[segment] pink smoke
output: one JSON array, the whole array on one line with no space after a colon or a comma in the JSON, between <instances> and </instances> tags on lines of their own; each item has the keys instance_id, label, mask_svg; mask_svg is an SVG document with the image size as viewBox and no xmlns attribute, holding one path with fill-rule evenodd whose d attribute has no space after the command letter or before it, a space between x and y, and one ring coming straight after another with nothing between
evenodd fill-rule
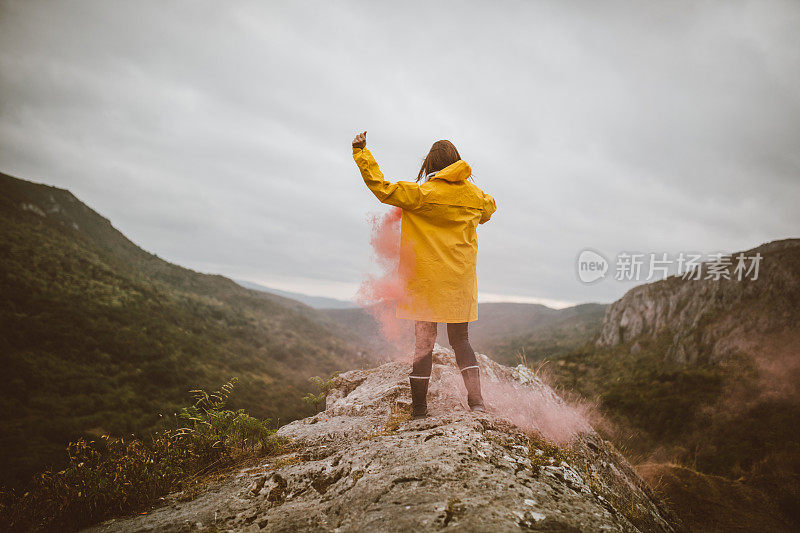
<instances>
[{"instance_id":1,"label":"pink smoke","mask_svg":"<svg viewBox=\"0 0 800 533\"><path fill-rule=\"evenodd\" d=\"M405 287L400 271L400 224L402 209L394 207L383 215L370 215L370 222L372 226L372 234L370 242L374 252L374 256L382 271L379 276L368 275L362 282L355 298L356 303L366 308L380 325L382 334L389 342L399 344L408 342L411 331L409 324L396 318L396 306L403 294Z\"/></svg>"},{"instance_id":2,"label":"pink smoke","mask_svg":"<svg viewBox=\"0 0 800 533\"><path fill-rule=\"evenodd\" d=\"M515 425L527 432L534 432L551 442L566 446L581 434L593 432L590 420L597 415L595 409L589 404L584 402L566 401L555 394L551 388L543 383L539 385L525 385L511 381L495 381L484 377L481 382L481 392L488 409L491 413L508 419ZM466 408L466 390L459 375L449 373L442 376L443 386L461 394L462 402Z\"/></svg>"},{"instance_id":3,"label":"pink smoke","mask_svg":"<svg viewBox=\"0 0 800 533\"><path fill-rule=\"evenodd\" d=\"M482 386L484 398L495 412L510 419L514 424L525 430L538 432L547 440L560 444L567 444L580 434L593 431L588 421L588 407L581 405L571 405L557 397L548 387L534 389L509 382L498 382L486 381Z\"/></svg>"}]
</instances>

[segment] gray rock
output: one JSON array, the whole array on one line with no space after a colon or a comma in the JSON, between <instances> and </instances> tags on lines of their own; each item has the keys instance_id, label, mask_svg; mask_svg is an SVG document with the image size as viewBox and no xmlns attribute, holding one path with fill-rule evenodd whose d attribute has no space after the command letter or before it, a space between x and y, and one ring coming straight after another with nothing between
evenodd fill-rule
<instances>
[{"instance_id":1,"label":"gray rock","mask_svg":"<svg viewBox=\"0 0 800 533\"><path fill-rule=\"evenodd\" d=\"M641 479L626 460L586 424L567 446L557 447L532 431L514 424L506 411L499 413L487 396L488 413L472 413L467 409L463 389L454 386L460 377L452 352L437 346L428 400L429 418L409 420L410 391L407 378L411 366L394 361L372 369L349 371L338 376L326 400L326 410L314 416L285 425L278 432L293 439L297 451L242 470L191 501L179 502L175 499L145 515L106 522L89 530L96 532L121 531L316 531L349 532L454 530L459 531L619 531L676 532L676 518ZM495 384L512 384L532 396L519 396L563 405L563 401L526 367L509 368L477 355L487 391Z\"/></svg>"},{"instance_id":2,"label":"gray rock","mask_svg":"<svg viewBox=\"0 0 800 533\"><path fill-rule=\"evenodd\" d=\"M796 329L800 319L800 314L797 302L800 297L800 260L800 239L786 239L772 242L743 253L749 258L760 252L762 258L757 279L705 279L708 265L704 263L699 280L685 280L675 276L656 282L635 287L607 308L602 327L596 343L600 347L609 347L630 342L632 354L641 351L640 341L645 340L663 344L664 359L681 364L718 363L738 353L748 353L765 334L785 329Z\"/></svg>"}]
</instances>

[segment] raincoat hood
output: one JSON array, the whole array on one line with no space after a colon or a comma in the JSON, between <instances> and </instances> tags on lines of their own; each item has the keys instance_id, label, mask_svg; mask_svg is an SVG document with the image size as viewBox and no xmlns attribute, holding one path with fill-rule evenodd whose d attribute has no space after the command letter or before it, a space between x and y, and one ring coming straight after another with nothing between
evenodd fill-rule
<instances>
[{"instance_id":1,"label":"raincoat hood","mask_svg":"<svg viewBox=\"0 0 800 533\"><path fill-rule=\"evenodd\" d=\"M456 182L466 180L471 174L471 168L469 164L462 160L459 160L432 175L429 179L442 179L451 182Z\"/></svg>"}]
</instances>

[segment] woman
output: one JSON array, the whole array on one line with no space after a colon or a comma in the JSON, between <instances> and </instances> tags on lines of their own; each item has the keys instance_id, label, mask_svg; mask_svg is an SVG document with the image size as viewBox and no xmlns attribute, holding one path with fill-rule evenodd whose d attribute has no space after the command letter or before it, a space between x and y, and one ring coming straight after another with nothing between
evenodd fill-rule
<instances>
[{"instance_id":1,"label":"woman","mask_svg":"<svg viewBox=\"0 0 800 533\"><path fill-rule=\"evenodd\" d=\"M366 130L352 140L353 156L368 187L380 201L402 208L399 271L405 286L404 296L398 303L396 313L398 318L415 320L415 349L410 381L412 396L412 416L417 419L427 415L426 399L432 364L432 354L439 322L447 323L448 338L466 386L468 404L473 411L484 411L477 360L468 340L468 323L478 319L476 267L477 242L476 227L488 221L496 209L495 200L467 179L471 177L471 169L450 141L442 140L435 142L423 162L415 182L403 181L392 183L386 181L371 153L366 148Z\"/></svg>"}]
</instances>

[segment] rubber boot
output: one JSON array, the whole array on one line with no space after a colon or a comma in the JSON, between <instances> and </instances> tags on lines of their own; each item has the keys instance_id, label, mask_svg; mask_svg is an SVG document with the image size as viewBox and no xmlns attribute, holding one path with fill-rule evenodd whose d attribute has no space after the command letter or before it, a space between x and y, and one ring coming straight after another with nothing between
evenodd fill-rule
<instances>
[{"instance_id":1,"label":"rubber boot","mask_svg":"<svg viewBox=\"0 0 800 533\"><path fill-rule=\"evenodd\" d=\"M427 415L427 392L430 378L428 377L423 378L421 377L410 376L409 379L411 388L412 408L412 419L425 418Z\"/></svg>"},{"instance_id":2,"label":"rubber boot","mask_svg":"<svg viewBox=\"0 0 800 533\"><path fill-rule=\"evenodd\" d=\"M480 369L476 366L464 368L461 372L467 392L467 401L471 411L476 411L481 412L485 411L485 407L481 392L481 388L479 370Z\"/></svg>"}]
</instances>

